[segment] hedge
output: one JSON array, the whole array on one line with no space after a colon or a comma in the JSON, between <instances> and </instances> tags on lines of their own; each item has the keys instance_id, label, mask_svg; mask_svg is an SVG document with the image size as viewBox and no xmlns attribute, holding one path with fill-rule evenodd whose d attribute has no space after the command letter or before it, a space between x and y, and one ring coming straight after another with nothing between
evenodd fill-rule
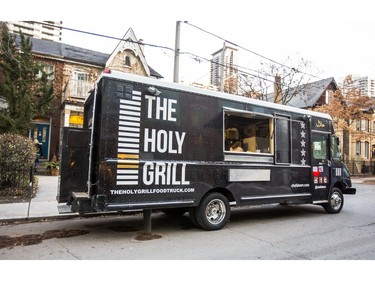
<instances>
[{"instance_id":1,"label":"hedge","mask_svg":"<svg viewBox=\"0 0 375 281\"><path fill-rule=\"evenodd\" d=\"M32 169L35 162L36 149L32 141L26 137L14 134L0 134L0 196L14 196L27 197L32 196L33 192L32 179L33 178Z\"/></svg>"}]
</instances>

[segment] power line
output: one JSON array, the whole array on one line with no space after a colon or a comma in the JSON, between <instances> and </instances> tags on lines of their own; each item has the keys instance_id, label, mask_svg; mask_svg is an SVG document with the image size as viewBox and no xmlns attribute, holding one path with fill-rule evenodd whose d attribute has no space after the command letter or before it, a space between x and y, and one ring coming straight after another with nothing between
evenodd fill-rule
<instances>
[{"instance_id":1,"label":"power line","mask_svg":"<svg viewBox=\"0 0 375 281\"><path fill-rule=\"evenodd\" d=\"M170 51L175 52L175 49L170 47L153 44L137 41L139 42L135 42L130 39L125 39L117 37L91 32L71 28L62 26L58 26L53 24L47 23L41 23L48 26L61 28L66 30L80 33L110 39L119 41L130 42L145 46L159 48ZM212 33L192 24L187 21L183 21L183 23L190 25L202 31L220 39L228 43L237 47L245 50L279 65L283 66L295 72L308 75L317 78L322 79L322 78L309 74L300 71L295 68L287 66L283 64L268 58L250 50L237 44L232 42ZM200 58L204 60L211 61L207 59L191 53L189 52L180 52L180 54L189 54L195 57ZM238 65L237 67L260 73L258 71ZM254 75L249 73L244 73L256 77L258 77ZM271 81L264 78L266 80L271 82ZM271 75L266 75L269 76Z\"/></svg>"},{"instance_id":2,"label":"power line","mask_svg":"<svg viewBox=\"0 0 375 281\"><path fill-rule=\"evenodd\" d=\"M193 24L192 24L187 21L182 22L193 27L201 31L219 39L228 43L234 46L244 50L262 58L267 60L296 72L310 76L315 78L322 79L324 78L322 78L317 76L313 74L306 73L297 69L293 67L288 66L282 63L276 61L272 59L262 55L247 48L242 46L213 33L206 30Z\"/></svg>"},{"instance_id":3,"label":"power line","mask_svg":"<svg viewBox=\"0 0 375 281\"><path fill-rule=\"evenodd\" d=\"M151 44L139 41L135 42L133 40L129 39L125 39L117 37L91 32L71 28L67 27L59 26L47 23L41 23L44 25L61 28L66 30L80 33L90 35L104 38L109 39L111 39L119 41L130 42L145 46L147 46L159 48L175 52L174 48L164 46L153 44Z\"/></svg>"},{"instance_id":4,"label":"power line","mask_svg":"<svg viewBox=\"0 0 375 281\"><path fill-rule=\"evenodd\" d=\"M251 77L255 78L272 83L276 82L274 81L249 72L247 71L252 71L261 74L260 72L246 67L234 64L233 64L232 68L234 68L240 73L251 76ZM222 67L223 67L227 68L232 67L227 65L201 56L188 52L184 51L186 52L180 52L180 54L185 55L189 55L199 59L203 61L206 61ZM300 88L300 91L304 91L306 93L314 94L316 93L310 91L305 88L301 87L301 85L293 87L284 83L281 82L280 85L290 90L296 89ZM303 84L303 86L307 86L311 88L314 88L319 90L323 90L322 88L311 84L315 82L309 82L311 83L307 83ZM265 74L268 76L273 77L273 76ZM265 87L268 88L272 85ZM243 69L245 70L240 70Z\"/></svg>"},{"instance_id":5,"label":"power line","mask_svg":"<svg viewBox=\"0 0 375 281\"><path fill-rule=\"evenodd\" d=\"M43 22L42 24L48 26L60 28L66 30L103 38L126 42L129 42L145 46L147 46L175 52L175 49L170 47L153 44L142 42L144 41L138 41L136 42L130 39L126 39L97 33L85 31L77 29L61 26ZM183 22L205 32L226 42L239 48L243 49L266 59L280 65L285 67L295 72L312 76L312 75L299 71L294 68L285 65L277 62L266 57L256 53L246 48L240 46L232 42L221 37L189 23L186 21ZM234 65L237 69L237 71L243 74L248 75L274 84L274 81L249 72L246 71L251 71L255 72L260 73L259 71L255 70L242 66L238 65ZM208 59L198 55L186 51L184 52L179 52L180 54L185 55L189 55L199 59L213 63L223 67L228 67L227 65L212 61L212 59ZM285 87L290 88L290 85L280 84ZM268 76L273 77L273 76L265 74ZM245 70L239 70L243 68ZM305 90L304 90L306 92L310 92ZM318 77L316 78L323 79Z\"/></svg>"},{"instance_id":6,"label":"power line","mask_svg":"<svg viewBox=\"0 0 375 281\"><path fill-rule=\"evenodd\" d=\"M170 51L175 52L175 49L170 47L153 44L137 41L139 42L135 42L130 39L125 39L117 37L91 32L71 28L62 26L59 26L47 23L42 23L45 25L53 27L58 27L69 31L76 32L93 36L101 37L103 38L116 40L126 42L130 42L135 43L141 45L152 47L159 48ZM211 60L189 52L180 52L180 54L184 55L190 55L197 58L210 62L212 62ZM236 67L250 70L251 71L258 72L259 74L259 71L254 70L238 65L236 65ZM250 73L244 72L244 74L248 74L254 77L262 78ZM264 78L265 80L272 82L271 80L267 80L268 79ZM223 65L221 66L225 67L227 66Z\"/></svg>"},{"instance_id":7,"label":"power line","mask_svg":"<svg viewBox=\"0 0 375 281\"><path fill-rule=\"evenodd\" d=\"M199 59L202 60L215 64L219 66L229 68L227 65L216 61L214 61L211 59L206 58L189 52L183 51L185 52L180 52L180 54L185 55L189 55ZM259 72L245 67L239 65L233 64L233 67L231 68L237 68L236 70L241 73L249 75L253 77L262 79L269 82L273 82L273 80L270 80L266 78L258 76L254 74L244 71L237 69L239 68L246 69L250 71Z\"/></svg>"}]
</instances>

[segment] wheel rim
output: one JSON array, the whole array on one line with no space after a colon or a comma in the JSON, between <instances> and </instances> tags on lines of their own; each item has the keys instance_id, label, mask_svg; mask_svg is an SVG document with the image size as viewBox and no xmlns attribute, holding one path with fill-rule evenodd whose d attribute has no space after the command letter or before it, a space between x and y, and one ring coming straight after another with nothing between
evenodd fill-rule
<instances>
[{"instance_id":1,"label":"wheel rim","mask_svg":"<svg viewBox=\"0 0 375 281\"><path fill-rule=\"evenodd\" d=\"M215 225L220 223L224 220L226 213L226 208L224 202L218 199L213 199L215 200L210 201L206 208L206 217L208 221L212 224L216 224Z\"/></svg>"},{"instance_id":2,"label":"wheel rim","mask_svg":"<svg viewBox=\"0 0 375 281\"><path fill-rule=\"evenodd\" d=\"M336 210L340 209L342 203L342 199L339 193L340 192L333 192L330 199L330 203L333 209Z\"/></svg>"}]
</instances>

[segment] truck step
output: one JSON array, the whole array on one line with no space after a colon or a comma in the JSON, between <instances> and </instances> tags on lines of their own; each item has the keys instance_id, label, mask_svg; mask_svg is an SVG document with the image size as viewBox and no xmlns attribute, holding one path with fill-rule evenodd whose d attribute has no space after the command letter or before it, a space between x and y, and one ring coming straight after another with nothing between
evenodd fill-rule
<instances>
[{"instance_id":1,"label":"truck step","mask_svg":"<svg viewBox=\"0 0 375 281\"><path fill-rule=\"evenodd\" d=\"M79 199L80 200L85 199L89 199L89 196L87 192L73 192L72 194L75 199Z\"/></svg>"},{"instance_id":2,"label":"truck step","mask_svg":"<svg viewBox=\"0 0 375 281\"><path fill-rule=\"evenodd\" d=\"M71 210L71 205L59 205L58 208L59 215L60 214L73 213L72 208Z\"/></svg>"}]
</instances>

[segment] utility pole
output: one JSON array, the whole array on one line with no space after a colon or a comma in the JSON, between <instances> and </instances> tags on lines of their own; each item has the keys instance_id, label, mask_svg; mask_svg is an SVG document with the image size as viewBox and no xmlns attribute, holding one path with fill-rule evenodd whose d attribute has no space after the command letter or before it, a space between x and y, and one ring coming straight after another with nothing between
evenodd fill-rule
<instances>
[{"instance_id":1,"label":"utility pole","mask_svg":"<svg viewBox=\"0 0 375 281\"><path fill-rule=\"evenodd\" d=\"M175 47L174 66L174 75L173 82L178 83L179 83L179 62L180 44L180 29L181 21L177 21L176 24L176 28L175 43Z\"/></svg>"},{"instance_id":2,"label":"utility pole","mask_svg":"<svg viewBox=\"0 0 375 281\"><path fill-rule=\"evenodd\" d=\"M226 65L225 63L225 59L226 45L224 40L222 51L221 53L220 66L220 74L221 78L220 83L220 91L223 92L224 92L225 86L225 69Z\"/></svg>"}]
</instances>

